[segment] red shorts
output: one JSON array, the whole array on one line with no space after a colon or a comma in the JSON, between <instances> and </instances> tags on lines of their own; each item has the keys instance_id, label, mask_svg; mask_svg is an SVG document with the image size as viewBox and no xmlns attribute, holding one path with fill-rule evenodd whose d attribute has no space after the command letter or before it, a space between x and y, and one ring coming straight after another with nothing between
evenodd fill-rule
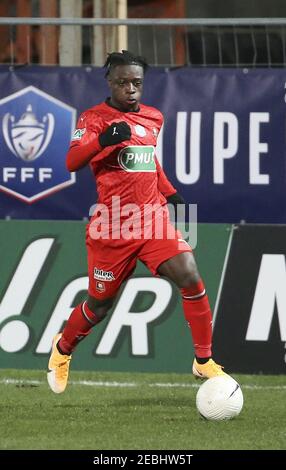
<instances>
[{"instance_id":1,"label":"red shorts","mask_svg":"<svg viewBox=\"0 0 286 470\"><path fill-rule=\"evenodd\" d=\"M127 240L123 238L114 240L112 239L93 239L90 227L91 223L87 225L86 236L86 241L88 260L88 264L89 286L88 291L89 295L101 300L115 296L124 280L130 277L135 269L137 260L139 260L144 263L153 275L157 275L157 268L164 262L180 253L192 251L191 247L183 240L181 232L175 229L167 216L164 219L164 227L162 238L156 238L153 232L148 239L131 239Z\"/></svg>"}]
</instances>

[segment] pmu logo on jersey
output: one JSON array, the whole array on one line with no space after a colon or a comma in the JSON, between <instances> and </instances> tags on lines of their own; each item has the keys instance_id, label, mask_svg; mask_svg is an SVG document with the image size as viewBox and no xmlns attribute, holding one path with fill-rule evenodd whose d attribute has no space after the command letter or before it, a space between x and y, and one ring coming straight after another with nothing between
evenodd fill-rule
<instances>
[{"instance_id":1,"label":"pmu logo on jersey","mask_svg":"<svg viewBox=\"0 0 286 470\"><path fill-rule=\"evenodd\" d=\"M122 169L128 172L156 172L156 165L154 159L154 154L155 150L153 146L129 146L122 149L118 155L118 162Z\"/></svg>"},{"instance_id":2,"label":"pmu logo on jersey","mask_svg":"<svg viewBox=\"0 0 286 470\"><path fill-rule=\"evenodd\" d=\"M1 156L0 189L9 194L27 203L32 203L70 185L75 182L75 174L71 174L66 170L65 157L75 125L76 110L50 95L32 86L30 86L0 100L0 152Z\"/></svg>"}]
</instances>

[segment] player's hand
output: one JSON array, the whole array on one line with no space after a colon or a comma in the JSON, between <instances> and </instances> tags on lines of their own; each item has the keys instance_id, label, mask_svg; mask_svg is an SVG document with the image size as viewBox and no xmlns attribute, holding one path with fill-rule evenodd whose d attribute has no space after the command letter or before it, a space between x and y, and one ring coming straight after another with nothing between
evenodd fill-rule
<instances>
[{"instance_id":1,"label":"player's hand","mask_svg":"<svg viewBox=\"0 0 286 470\"><path fill-rule=\"evenodd\" d=\"M126 122L122 121L120 122L112 123L103 133L99 135L99 142L102 147L105 147L118 144L119 143L126 140L130 140L131 136L131 128Z\"/></svg>"},{"instance_id":2,"label":"player's hand","mask_svg":"<svg viewBox=\"0 0 286 470\"><path fill-rule=\"evenodd\" d=\"M185 204L185 201L183 197L177 192L173 194L172 195L167 197L167 203L170 204L174 205L174 207L179 206L177 205Z\"/></svg>"},{"instance_id":3,"label":"player's hand","mask_svg":"<svg viewBox=\"0 0 286 470\"><path fill-rule=\"evenodd\" d=\"M169 208L170 217L173 222L185 222L185 205L186 203L183 197L177 192L176 193L171 195L171 196L166 197ZM173 210L172 210L170 206L173 206Z\"/></svg>"}]
</instances>

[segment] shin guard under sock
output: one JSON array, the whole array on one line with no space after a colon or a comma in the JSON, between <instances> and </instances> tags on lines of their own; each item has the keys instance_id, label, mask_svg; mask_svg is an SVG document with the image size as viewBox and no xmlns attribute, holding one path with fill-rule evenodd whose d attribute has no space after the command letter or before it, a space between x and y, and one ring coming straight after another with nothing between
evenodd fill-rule
<instances>
[{"instance_id":1,"label":"shin guard under sock","mask_svg":"<svg viewBox=\"0 0 286 470\"><path fill-rule=\"evenodd\" d=\"M96 316L88 307L86 301L74 308L66 324L61 338L58 344L58 348L61 353L65 354L70 355L80 341L86 337L90 332L93 326L100 322L102 318Z\"/></svg>"},{"instance_id":2,"label":"shin guard under sock","mask_svg":"<svg viewBox=\"0 0 286 470\"><path fill-rule=\"evenodd\" d=\"M199 281L197 284L190 287L181 289L184 314L189 326L192 335L195 353L196 357L201 358L206 358L211 357L212 353L211 349L212 343L212 315L208 299L203 282Z\"/></svg>"}]
</instances>

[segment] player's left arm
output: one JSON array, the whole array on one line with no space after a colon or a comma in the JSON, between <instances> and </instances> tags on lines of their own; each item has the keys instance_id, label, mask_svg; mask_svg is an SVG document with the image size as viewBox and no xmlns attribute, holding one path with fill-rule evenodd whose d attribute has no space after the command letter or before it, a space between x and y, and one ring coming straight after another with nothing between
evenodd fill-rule
<instances>
[{"instance_id":1,"label":"player's left arm","mask_svg":"<svg viewBox=\"0 0 286 470\"><path fill-rule=\"evenodd\" d=\"M180 195L168 179L164 171L156 157L155 158L156 165L158 177L158 188L161 193L166 197L168 204L173 204L175 207L179 204L184 204L185 202L184 198Z\"/></svg>"},{"instance_id":2,"label":"player's left arm","mask_svg":"<svg viewBox=\"0 0 286 470\"><path fill-rule=\"evenodd\" d=\"M160 192L164 195L167 200L167 204L172 204L176 207L179 204L185 204L185 200L177 191L171 183L167 177L156 156L155 155L155 160L158 178L158 188ZM154 121L155 118L156 122L157 133L163 130L162 129L164 118L161 112L153 107L152 116Z\"/></svg>"}]
</instances>

